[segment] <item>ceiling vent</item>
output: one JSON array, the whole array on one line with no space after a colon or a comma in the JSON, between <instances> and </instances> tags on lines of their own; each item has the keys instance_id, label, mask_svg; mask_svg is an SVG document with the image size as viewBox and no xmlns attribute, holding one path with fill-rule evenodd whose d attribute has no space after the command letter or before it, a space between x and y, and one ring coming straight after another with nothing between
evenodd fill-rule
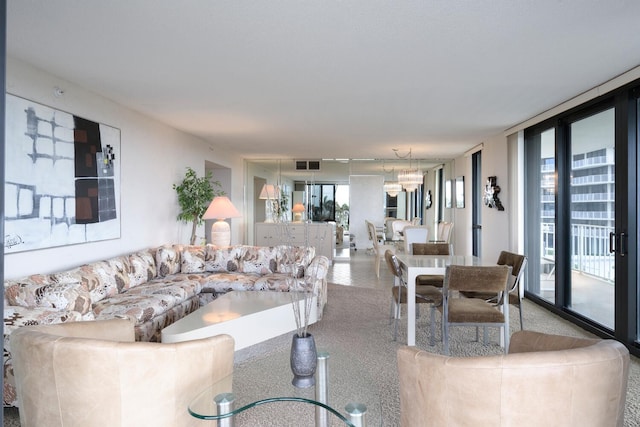
<instances>
[{"instance_id":1,"label":"ceiling vent","mask_svg":"<svg viewBox=\"0 0 640 427\"><path fill-rule=\"evenodd\" d=\"M300 171L320 171L320 167L321 161L319 160L295 160L295 170Z\"/></svg>"}]
</instances>

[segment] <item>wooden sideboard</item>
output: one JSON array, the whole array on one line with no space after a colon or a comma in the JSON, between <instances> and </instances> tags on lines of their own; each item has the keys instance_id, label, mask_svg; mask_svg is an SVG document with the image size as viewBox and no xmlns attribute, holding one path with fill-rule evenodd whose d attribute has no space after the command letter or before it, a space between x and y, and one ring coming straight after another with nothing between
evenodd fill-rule
<instances>
[{"instance_id":1,"label":"wooden sideboard","mask_svg":"<svg viewBox=\"0 0 640 427\"><path fill-rule=\"evenodd\" d=\"M300 222L290 222L286 223L256 223L254 237L256 246L273 246L287 244L298 246L313 246L316 250L316 255L324 255L333 263L334 252L336 241L335 231L336 231L335 223L329 222L308 223Z\"/></svg>"}]
</instances>

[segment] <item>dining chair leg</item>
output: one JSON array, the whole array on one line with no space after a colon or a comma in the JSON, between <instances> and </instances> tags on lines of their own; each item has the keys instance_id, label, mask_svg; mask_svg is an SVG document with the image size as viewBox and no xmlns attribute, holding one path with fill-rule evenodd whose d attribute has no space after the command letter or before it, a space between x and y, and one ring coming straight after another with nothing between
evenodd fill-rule
<instances>
[{"instance_id":1,"label":"dining chair leg","mask_svg":"<svg viewBox=\"0 0 640 427\"><path fill-rule=\"evenodd\" d=\"M449 326L447 321L446 323L444 316L443 319L443 345L444 353L445 355L449 355Z\"/></svg>"},{"instance_id":2,"label":"dining chair leg","mask_svg":"<svg viewBox=\"0 0 640 427\"><path fill-rule=\"evenodd\" d=\"M394 321L394 325L393 340L395 341L397 340L398 322L401 316L401 311L402 291L402 287L401 285L398 289L398 297L397 301L395 301L396 308L396 312Z\"/></svg>"},{"instance_id":3,"label":"dining chair leg","mask_svg":"<svg viewBox=\"0 0 640 427\"><path fill-rule=\"evenodd\" d=\"M520 326L521 330L524 330L523 323L522 303L522 301L521 300L518 306L520 322Z\"/></svg>"},{"instance_id":4,"label":"dining chair leg","mask_svg":"<svg viewBox=\"0 0 640 427\"><path fill-rule=\"evenodd\" d=\"M430 309L430 346L434 346L435 344L435 337L434 339L435 331L435 313L436 309L434 305L432 305Z\"/></svg>"},{"instance_id":5,"label":"dining chair leg","mask_svg":"<svg viewBox=\"0 0 640 427\"><path fill-rule=\"evenodd\" d=\"M379 275L380 264L381 260L378 254L376 254L375 266L376 276L379 279L380 276Z\"/></svg>"}]
</instances>

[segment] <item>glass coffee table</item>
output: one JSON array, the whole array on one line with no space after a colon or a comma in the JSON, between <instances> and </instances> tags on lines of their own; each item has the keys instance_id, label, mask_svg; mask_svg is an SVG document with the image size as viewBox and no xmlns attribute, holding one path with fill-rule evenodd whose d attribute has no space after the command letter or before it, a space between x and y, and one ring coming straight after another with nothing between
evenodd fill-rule
<instances>
[{"instance_id":1,"label":"glass coffee table","mask_svg":"<svg viewBox=\"0 0 640 427\"><path fill-rule=\"evenodd\" d=\"M293 377L289 363L289 353L282 351L267 357L265 363L249 363L234 370L234 374L214 384L195 398L189 405L189 413L196 418L207 420L218 420L219 427L232 427L236 425L256 425L258 420L268 419L281 425L314 425L318 427L339 426L366 427L365 426L382 426L381 399L373 376L376 372L368 372L357 361L350 358L348 353L334 349L330 352L319 349L315 386L307 388L296 388L290 383Z\"/></svg>"}]
</instances>

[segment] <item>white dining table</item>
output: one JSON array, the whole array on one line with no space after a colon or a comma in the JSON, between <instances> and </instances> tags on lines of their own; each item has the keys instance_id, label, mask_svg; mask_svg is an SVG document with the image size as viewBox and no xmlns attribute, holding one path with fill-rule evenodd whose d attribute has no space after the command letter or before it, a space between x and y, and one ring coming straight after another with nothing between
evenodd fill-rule
<instances>
[{"instance_id":1,"label":"white dining table","mask_svg":"<svg viewBox=\"0 0 640 427\"><path fill-rule=\"evenodd\" d=\"M473 256L451 255L439 256L441 255L411 255L399 253L396 255L400 263L403 274L406 278L407 288L407 345L411 346L415 346L416 336L416 304L415 300L416 282L417 275L445 275L447 265L462 265L473 266L484 265L480 258Z\"/></svg>"}]
</instances>

